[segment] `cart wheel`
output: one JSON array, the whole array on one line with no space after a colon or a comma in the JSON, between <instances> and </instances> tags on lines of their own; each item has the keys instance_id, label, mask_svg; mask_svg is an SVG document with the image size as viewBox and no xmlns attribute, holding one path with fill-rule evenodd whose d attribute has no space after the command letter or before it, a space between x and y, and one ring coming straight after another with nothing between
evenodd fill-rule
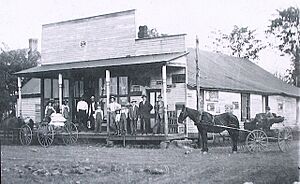
<instances>
[{"instance_id":1,"label":"cart wheel","mask_svg":"<svg viewBox=\"0 0 300 184\"><path fill-rule=\"evenodd\" d=\"M78 136L78 132L77 128L74 123L70 122L71 123L65 123L64 127L63 128L62 137L64 144L69 145L71 145L77 142Z\"/></svg>"},{"instance_id":2,"label":"cart wheel","mask_svg":"<svg viewBox=\"0 0 300 184\"><path fill-rule=\"evenodd\" d=\"M252 130L248 135L246 139L246 146L248 151L252 153L257 152L263 151L267 148L268 144L268 138L265 132L261 130Z\"/></svg>"},{"instance_id":3,"label":"cart wheel","mask_svg":"<svg viewBox=\"0 0 300 184\"><path fill-rule=\"evenodd\" d=\"M26 124L24 125L20 128L19 135L20 143L23 145L29 145L31 143L32 139L32 131L30 127Z\"/></svg>"},{"instance_id":4,"label":"cart wheel","mask_svg":"<svg viewBox=\"0 0 300 184\"><path fill-rule=\"evenodd\" d=\"M41 146L46 147L50 146L53 143L54 139L54 131L53 126L49 125L41 124L43 125L40 125L37 131L37 135L38 141L39 142Z\"/></svg>"},{"instance_id":5,"label":"cart wheel","mask_svg":"<svg viewBox=\"0 0 300 184\"><path fill-rule=\"evenodd\" d=\"M291 143L293 139L292 132L291 128L286 127L282 130L279 130L278 133L278 145L279 149L283 152L286 152L290 150L291 148Z\"/></svg>"}]
</instances>

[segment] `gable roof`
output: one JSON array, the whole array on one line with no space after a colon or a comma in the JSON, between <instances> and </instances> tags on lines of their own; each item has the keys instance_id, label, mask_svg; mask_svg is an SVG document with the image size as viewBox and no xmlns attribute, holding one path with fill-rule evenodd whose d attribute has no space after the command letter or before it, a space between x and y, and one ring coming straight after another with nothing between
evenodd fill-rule
<instances>
[{"instance_id":1,"label":"gable roof","mask_svg":"<svg viewBox=\"0 0 300 184\"><path fill-rule=\"evenodd\" d=\"M270 95L283 95L296 97L300 97L300 88L290 85L277 78L273 75L247 59L245 59L229 56L222 54L209 52L200 50L198 54L199 61L200 75L200 87L213 90L226 90L230 91L249 92ZM188 83L190 87L196 87L196 74L195 53L195 49L190 48L188 56Z\"/></svg>"}]
</instances>

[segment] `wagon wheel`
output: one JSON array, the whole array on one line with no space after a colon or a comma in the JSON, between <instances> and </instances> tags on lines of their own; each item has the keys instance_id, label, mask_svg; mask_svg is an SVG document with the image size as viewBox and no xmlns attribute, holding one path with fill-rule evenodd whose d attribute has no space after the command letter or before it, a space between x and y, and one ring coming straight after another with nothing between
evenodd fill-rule
<instances>
[{"instance_id":1,"label":"wagon wheel","mask_svg":"<svg viewBox=\"0 0 300 184\"><path fill-rule=\"evenodd\" d=\"M19 135L20 143L23 145L29 145L31 143L32 139L32 131L30 127L26 124L24 125L20 128Z\"/></svg>"},{"instance_id":2,"label":"wagon wheel","mask_svg":"<svg viewBox=\"0 0 300 184\"><path fill-rule=\"evenodd\" d=\"M282 130L278 131L278 145L279 149L283 152L286 152L291 149L291 143L293 139L291 128L287 128L287 127Z\"/></svg>"},{"instance_id":3,"label":"wagon wheel","mask_svg":"<svg viewBox=\"0 0 300 184\"><path fill-rule=\"evenodd\" d=\"M37 131L37 135L38 141L39 142L41 146L46 147L50 146L53 143L54 139L54 131L53 126L49 125L41 124L43 125L40 125Z\"/></svg>"},{"instance_id":4,"label":"wagon wheel","mask_svg":"<svg viewBox=\"0 0 300 184\"><path fill-rule=\"evenodd\" d=\"M69 145L71 145L77 142L78 136L78 130L75 124L71 122L69 123L65 123L65 124L63 128L62 137L64 144Z\"/></svg>"},{"instance_id":5,"label":"wagon wheel","mask_svg":"<svg viewBox=\"0 0 300 184\"><path fill-rule=\"evenodd\" d=\"M249 152L253 153L254 152L258 152L262 151L266 149L268 144L268 138L265 132L261 130L252 130L248 135L246 139L246 146Z\"/></svg>"}]
</instances>

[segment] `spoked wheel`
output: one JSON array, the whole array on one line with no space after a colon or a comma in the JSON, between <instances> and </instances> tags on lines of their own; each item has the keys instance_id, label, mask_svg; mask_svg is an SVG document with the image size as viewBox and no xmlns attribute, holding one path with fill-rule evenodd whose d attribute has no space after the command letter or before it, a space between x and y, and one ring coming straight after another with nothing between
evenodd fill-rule
<instances>
[{"instance_id":1,"label":"spoked wheel","mask_svg":"<svg viewBox=\"0 0 300 184\"><path fill-rule=\"evenodd\" d=\"M77 142L78 136L78 130L75 124L71 122L67 122L67 124L66 122L63 128L62 137L64 144L69 145L71 145Z\"/></svg>"},{"instance_id":2,"label":"spoked wheel","mask_svg":"<svg viewBox=\"0 0 300 184\"><path fill-rule=\"evenodd\" d=\"M31 143L32 139L32 131L30 127L26 124L24 125L20 128L19 135L20 143L23 145L29 145Z\"/></svg>"},{"instance_id":3,"label":"spoked wheel","mask_svg":"<svg viewBox=\"0 0 300 184\"><path fill-rule=\"evenodd\" d=\"M248 135L246 139L246 146L248 151L252 153L256 152L265 151L268 145L268 138L265 132L261 130L252 130Z\"/></svg>"},{"instance_id":4,"label":"spoked wheel","mask_svg":"<svg viewBox=\"0 0 300 184\"><path fill-rule=\"evenodd\" d=\"M54 131L53 126L49 125L40 125L37 131L37 135L38 141L39 142L41 146L46 147L50 146L53 143L54 139Z\"/></svg>"},{"instance_id":5,"label":"spoked wheel","mask_svg":"<svg viewBox=\"0 0 300 184\"><path fill-rule=\"evenodd\" d=\"M291 128L286 127L282 130L279 130L278 135L278 145L279 149L283 152L286 152L290 150L291 148L291 143L293 139L292 132Z\"/></svg>"}]
</instances>

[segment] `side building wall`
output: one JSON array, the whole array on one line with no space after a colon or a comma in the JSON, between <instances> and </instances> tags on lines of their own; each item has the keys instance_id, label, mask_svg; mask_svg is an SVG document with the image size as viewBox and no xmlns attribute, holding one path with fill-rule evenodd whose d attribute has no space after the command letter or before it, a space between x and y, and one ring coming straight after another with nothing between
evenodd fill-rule
<instances>
[{"instance_id":1,"label":"side building wall","mask_svg":"<svg viewBox=\"0 0 300 184\"><path fill-rule=\"evenodd\" d=\"M296 119L297 115L297 111L296 106L297 108L296 99L291 97L286 97L275 95L277 96L269 96L269 105L271 109L271 112L275 113L280 116L284 116L285 120L284 119L285 124L293 127L297 126L297 121Z\"/></svg>"},{"instance_id":2,"label":"side building wall","mask_svg":"<svg viewBox=\"0 0 300 184\"><path fill-rule=\"evenodd\" d=\"M40 97L36 97L34 98L22 98L21 103L22 101L21 107L22 105L22 115L24 118L27 117L31 118L34 122L40 122L41 120L41 109L40 105L41 99ZM19 99L18 100L19 102ZM18 105L18 102L17 103Z\"/></svg>"}]
</instances>

